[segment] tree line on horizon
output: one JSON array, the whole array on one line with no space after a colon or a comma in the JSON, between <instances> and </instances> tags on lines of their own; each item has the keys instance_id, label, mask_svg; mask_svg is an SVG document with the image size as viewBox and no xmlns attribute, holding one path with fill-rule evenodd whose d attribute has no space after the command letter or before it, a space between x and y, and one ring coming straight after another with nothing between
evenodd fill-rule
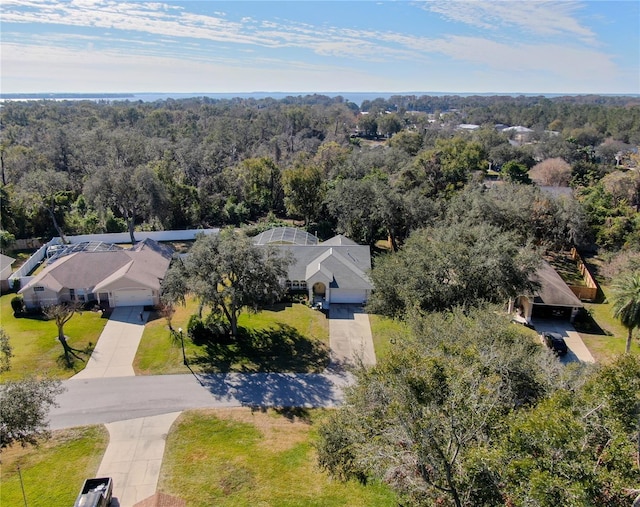
<instances>
[{"instance_id":1,"label":"tree line on horizon","mask_svg":"<svg viewBox=\"0 0 640 507\"><path fill-rule=\"evenodd\" d=\"M254 224L295 218L323 238L339 231L360 242L374 244L379 238L389 238L393 244L403 241L411 231L429 223L447 207L450 198L470 183L481 181L489 169L503 171L503 178L514 183L527 183L527 171L550 159L570 166L538 168L542 181L572 186L577 192L596 243L621 248L635 232L636 225L630 210L638 201L632 178L618 170L621 163L635 162L640 141L640 104L632 97L440 97L396 96L364 102L360 107L339 97L310 96L281 99L171 99L152 103L71 101L4 102L0 111L0 154L2 186L1 226L4 238L45 237L55 235ZM495 130L496 123L532 127L531 144L514 144L513 135ZM461 123L478 123L482 128L469 133L455 129ZM366 134L373 132L384 141L368 142Z\"/></svg>"}]
</instances>

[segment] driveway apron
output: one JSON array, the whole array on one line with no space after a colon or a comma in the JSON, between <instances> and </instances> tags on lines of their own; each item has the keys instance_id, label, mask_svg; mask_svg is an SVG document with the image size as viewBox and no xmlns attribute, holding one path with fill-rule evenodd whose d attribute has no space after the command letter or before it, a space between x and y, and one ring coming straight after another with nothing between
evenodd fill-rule
<instances>
[{"instance_id":1,"label":"driveway apron","mask_svg":"<svg viewBox=\"0 0 640 507\"><path fill-rule=\"evenodd\" d=\"M329 312L329 322L331 357L331 366L335 368L340 366L371 365L376 364L375 354L369 318L360 306L343 304L331 304Z\"/></svg>"},{"instance_id":2,"label":"driveway apron","mask_svg":"<svg viewBox=\"0 0 640 507\"><path fill-rule=\"evenodd\" d=\"M132 364L144 330L144 325L148 316L148 312L144 312L143 306L119 307L114 309L108 321L84 370L75 375L73 379L84 379L106 377L135 376Z\"/></svg>"},{"instance_id":3,"label":"driveway apron","mask_svg":"<svg viewBox=\"0 0 640 507\"><path fill-rule=\"evenodd\" d=\"M131 507L136 503L154 494L156 490L166 442L167 433L180 412L175 412L162 415L110 423L106 425L110 436L110 441L97 473L97 477L113 477L113 495L118 501L117 505L121 507Z\"/></svg>"}]
</instances>

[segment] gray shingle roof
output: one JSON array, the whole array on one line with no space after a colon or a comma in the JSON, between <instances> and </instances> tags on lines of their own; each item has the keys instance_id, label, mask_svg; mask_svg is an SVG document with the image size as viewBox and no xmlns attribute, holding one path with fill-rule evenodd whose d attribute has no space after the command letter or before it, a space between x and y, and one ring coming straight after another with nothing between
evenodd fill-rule
<instances>
[{"instance_id":1,"label":"gray shingle roof","mask_svg":"<svg viewBox=\"0 0 640 507\"><path fill-rule=\"evenodd\" d=\"M533 302L535 304L542 304L550 306L577 307L584 307L579 298L575 295L556 271L548 262L543 261L541 266L532 278L536 282L540 284L540 288L536 291Z\"/></svg>"},{"instance_id":2,"label":"gray shingle roof","mask_svg":"<svg viewBox=\"0 0 640 507\"><path fill-rule=\"evenodd\" d=\"M168 268L172 255L171 250L151 240L146 239L128 250L98 251L82 251L65 256L48 266L38 275L24 286L19 292L23 292L32 286L45 286L57 292L64 288L83 288L93 291L95 287L99 288L122 277L126 277L142 286L158 290L162 279Z\"/></svg>"},{"instance_id":3,"label":"gray shingle roof","mask_svg":"<svg viewBox=\"0 0 640 507\"><path fill-rule=\"evenodd\" d=\"M6 267L11 266L16 259L15 259L3 254L0 254L0 271L5 269Z\"/></svg>"}]
</instances>

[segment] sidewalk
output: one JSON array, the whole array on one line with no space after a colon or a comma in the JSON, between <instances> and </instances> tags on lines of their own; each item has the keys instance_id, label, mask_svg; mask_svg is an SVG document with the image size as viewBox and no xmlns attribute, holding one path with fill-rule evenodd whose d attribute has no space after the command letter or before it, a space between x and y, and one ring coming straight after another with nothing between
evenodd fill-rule
<instances>
[{"instance_id":1,"label":"sidewalk","mask_svg":"<svg viewBox=\"0 0 640 507\"><path fill-rule=\"evenodd\" d=\"M148 317L148 312L144 312L141 306L134 307L118 307L114 309L108 321L84 370L72 377L74 379L82 379L106 377L135 376L132 364L144 330L144 325Z\"/></svg>"}]
</instances>

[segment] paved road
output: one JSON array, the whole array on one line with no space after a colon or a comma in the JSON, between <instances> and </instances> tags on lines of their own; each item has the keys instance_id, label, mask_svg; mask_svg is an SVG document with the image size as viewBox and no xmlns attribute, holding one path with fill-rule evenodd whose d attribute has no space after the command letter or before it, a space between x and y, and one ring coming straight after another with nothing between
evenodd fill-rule
<instances>
[{"instance_id":1,"label":"paved road","mask_svg":"<svg viewBox=\"0 0 640 507\"><path fill-rule=\"evenodd\" d=\"M82 379L71 379L62 383L67 390L57 398L59 406L50 410L50 428L56 429L93 424L101 424L171 413L188 409L201 408L248 406L276 406L331 407L338 406L343 400L343 388L354 380L347 372L327 372L322 374L260 374L172 375Z\"/></svg>"}]
</instances>

